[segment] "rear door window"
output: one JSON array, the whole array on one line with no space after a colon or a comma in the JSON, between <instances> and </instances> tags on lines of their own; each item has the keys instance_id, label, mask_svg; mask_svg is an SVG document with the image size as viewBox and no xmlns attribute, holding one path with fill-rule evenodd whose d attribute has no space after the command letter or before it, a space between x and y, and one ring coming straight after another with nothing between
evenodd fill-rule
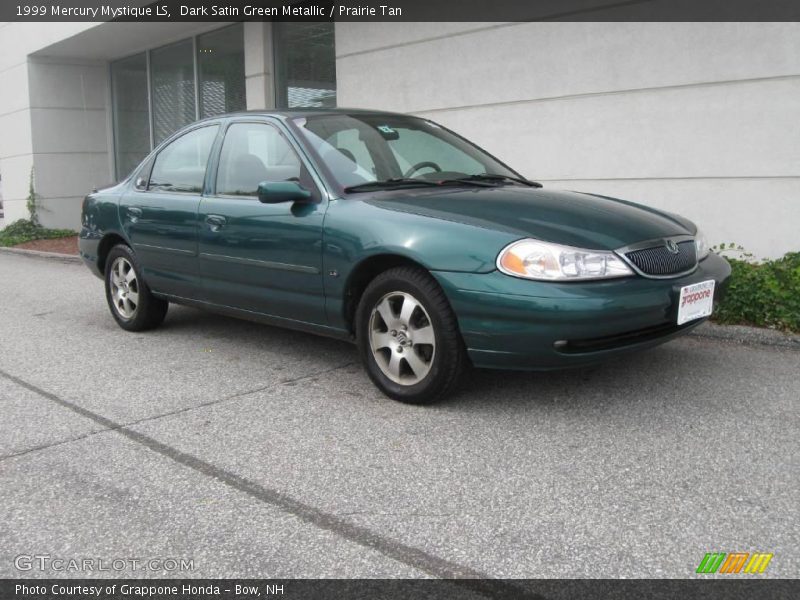
<instances>
[{"instance_id":1,"label":"rear door window","mask_svg":"<svg viewBox=\"0 0 800 600\"><path fill-rule=\"evenodd\" d=\"M148 184L148 190L173 192L202 193L209 155L218 130L218 125L213 125L192 130L173 141L159 152L155 160Z\"/></svg>"}]
</instances>

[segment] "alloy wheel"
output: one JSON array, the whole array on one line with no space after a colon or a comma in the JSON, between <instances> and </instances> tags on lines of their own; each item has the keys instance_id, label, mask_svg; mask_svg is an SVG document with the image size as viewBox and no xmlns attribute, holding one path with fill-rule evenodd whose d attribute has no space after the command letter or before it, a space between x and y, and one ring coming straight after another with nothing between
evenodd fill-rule
<instances>
[{"instance_id":1,"label":"alloy wheel","mask_svg":"<svg viewBox=\"0 0 800 600\"><path fill-rule=\"evenodd\" d=\"M110 280L111 296L114 308L121 317L127 320L134 318L138 309L139 303L139 286L135 271L130 261L124 257L120 257L116 258L111 267L110 274Z\"/></svg>"},{"instance_id":2,"label":"alloy wheel","mask_svg":"<svg viewBox=\"0 0 800 600\"><path fill-rule=\"evenodd\" d=\"M403 385L414 385L423 380L429 373L434 360L436 347L433 325L427 312L421 303L409 293L396 291L386 294L377 303L372 311L369 322L369 338L370 348L377 364L385 376L395 383Z\"/></svg>"}]
</instances>

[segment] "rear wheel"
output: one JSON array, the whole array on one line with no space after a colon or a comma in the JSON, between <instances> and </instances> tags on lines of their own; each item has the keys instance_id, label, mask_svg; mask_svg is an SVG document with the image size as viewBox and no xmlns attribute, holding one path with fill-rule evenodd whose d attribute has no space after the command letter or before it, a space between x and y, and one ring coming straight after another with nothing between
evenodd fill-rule
<instances>
[{"instance_id":1,"label":"rear wheel","mask_svg":"<svg viewBox=\"0 0 800 600\"><path fill-rule=\"evenodd\" d=\"M356 315L357 338L361 357L368 374L377 387L389 397L406 403L423 404L435 402L455 390L467 367L468 363L456 319L443 292L434 279L425 271L411 267L398 267L381 274L370 283L362 296Z\"/></svg>"},{"instance_id":2,"label":"rear wheel","mask_svg":"<svg viewBox=\"0 0 800 600\"><path fill-rule=\"evenodd\" d=\"M113 317L120 327L129 331L142 331L156 327L164 320L168 307L168 302L153 296L143 277L134 253L127 245L119 244L111 249L106 259L105 278L106 299Z\"/></svg>"}]
</instances>

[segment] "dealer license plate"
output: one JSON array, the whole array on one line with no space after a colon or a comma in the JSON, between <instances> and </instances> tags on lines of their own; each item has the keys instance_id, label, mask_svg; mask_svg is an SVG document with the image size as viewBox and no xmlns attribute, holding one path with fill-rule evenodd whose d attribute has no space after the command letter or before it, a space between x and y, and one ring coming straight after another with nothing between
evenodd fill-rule
<instances>
[{"instance_id":1,"label":"dealer license plate","mask_svg":"<svg viewBox=\"0 0 800 600\"><path fill-rule=\"evenodd\" d=\"M679 325L701 318L706 317L712 314L715 280L708 280L680 288L679 303L677 323Z\"/></svg>"}]
</instances>

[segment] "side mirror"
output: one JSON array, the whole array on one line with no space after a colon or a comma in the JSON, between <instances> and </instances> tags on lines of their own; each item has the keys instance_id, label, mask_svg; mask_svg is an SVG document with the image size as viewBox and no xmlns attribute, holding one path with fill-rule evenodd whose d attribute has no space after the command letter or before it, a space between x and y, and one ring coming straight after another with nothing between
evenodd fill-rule
<instances>
[{"instance_id":1,"label":"side mirror","mask_svg":"<svg viewBox=\"0 0 800 600\"><path fill-rule=\"evenodd\" d=\"M303 188L299 183L292 181L286 181L272 182L264 181L259 184L257 192L259 201L263 203L274 204L287 202L300 203L308 203L313 202L311 192Z\"/></svg>"}]
</instances>

